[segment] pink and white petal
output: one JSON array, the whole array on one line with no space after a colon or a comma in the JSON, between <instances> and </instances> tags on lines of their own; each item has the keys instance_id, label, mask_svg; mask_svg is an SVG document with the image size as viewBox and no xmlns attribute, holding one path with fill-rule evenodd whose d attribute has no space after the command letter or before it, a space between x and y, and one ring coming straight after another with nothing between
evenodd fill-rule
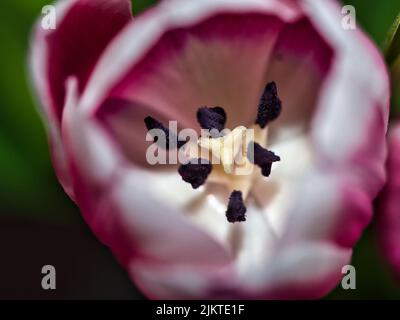
<instances>
[{"instance_id":1,"label":"pink and white petal","mask_svg":"<svg viewBox=\"0 0 400 320\"><path fill-rule=\"evenodd\" d=\"M353 246L370 220L372 213L372 201L384 183L385 135L388 118L389 84L387 73L384 64L375 47L359 32L348 32L340 27L340 9L331 1L305 1L300 2L315 27L334 52L331 70L322 87L311 131L314 147L314 168L299 181L297 191L293 201L293 206L288 212L282 240L278 245L278 252L294 242L329 242L339 251ZM356 161L363 157L368 161ZM374 77L369 76L372 69Z\"/></svg>"},{"instance_id":2,"label":"pink and white petal","mask_svg":"<svg viewBox=\"0 0 400 320\"><path fill-rule=\"evenodd\" d=\"M343 276L341 272L343 266L349 263L352 251L348 249L338 248L330 243L314 243L310 242L295 244L278 254L272 259L266 261L263 268L255 268L251 274L245 279L241 279L235 276L235 271L228 267L218 268L210 266L203 268L193 265L178 264L172 265L162 265L140 260L132 260L128 269L132 278L142 291L149 297L155 299L301 299L309 299L318 298L325 295L334 288Z\"/></svg>"},{"instance_id":3,"label":"pink and white petal","mask_svg":"<svg viewBox=\"0 0 400 320\"><path fill-rule=\"evenodd\" d=\"M65 97L65 81L70 76L75 76L78 80L78 89L81 94L99 57L111 40L132 18L130 0L75 0L69 1L65 0L57 2L55 7L57 20L56 29L44 29L38 20L32 40L32 51L30 57L30 63L33 79L46 115L60 123Z\"/></svg>"},{"instance_id":4,"label":"pink and white petal","mask_svg":"<svg viewBox=\"0 0 400 320\"><path fill-rule=\"evenodd\" d=\"M324 242L299 242L293 243L284 250L277 253L274 258L266 264L263 270L255 270L254 272L244 285L248 295L256 298L271 299L312 299L319 298L325 295L335 287L342 277L341 271L343 266L349 264L351 257L352 249L340 248L330 243Z\"/></svg>"},{"instance_id":5,"label":"pink and white petal","mask_svg":"<svg viewBox=\"0 0 400 320\"><path fill-rule=\"evenodd\" d=\"M144 294L151 299L166 299L170 300L177 299L222 299L227 297L229 299L243 297L242 291L237 291L236 287L226 285L234 281L231 268L229 266L224 268L211 266L203 267L190 264L177 264L167 265L153 264L149 261L137 260L132 260L128 267L129 274L133 280Z\"/></svg>"},{"instance_id":6,"label":"pink and white petal","mask_svg":"<svg viewBox=\"0 0 400 320\"><path fill-rule=\"evenodd\" d=\"M240 264L236 264L239 280L243 283L238 287L243 287L244 292L248 291L247 295L266 298L313 298L320 297L334 288L340 278L341 270L343 266L349 263L351 255L351 249L372 216L371 200L362 193L345 178L334 174L330 175L315 168L311 168L294 182L279 186L279 198L275 199L263 210L265 218L269 220L275 239L265 241L261 246L263 250L258 256L258 261L250 268L242 269ZM295 272L291 269L290 264L291 259L298 259ZM312 251L312 261L308 269L303 267L309 258ZM250 256L251 250L247 249L243 254ZM283 275L274 277L273 272ZM303 252L297 256L292 255L297 252ZM280 269L280 262L284 267ZM251 212L256 215L260 212ZM319 271L314 273L310 270ZM289 271L285 273L286 267Z\"/></svg>"},{"instance_id":7,"label":"pink and white petal","mask_svg":"<svg viewBox=\"0 0 400 320\"><path fill-rule=\"evenodd\" d=\"M120 31L125 24L131 20L131 13L130 0L114 0L110 1L100 0L91 1L87 0L67 0L57 2L55 6L57 22L56 29L45 30L41 25L41 20L37 24L32 39L32 50L30 54L30 66L32 81L37 93L48 128L52 156L55 169L61 183L68 194L73 197L65 156L65 151L61 141L60 128L61 118L66 96L66 81L69 76L75 76L78 81L78 89L80 94L83 90L87 80L98 58L111 39Z\"/></svg>"},{"instance_id":8,"label":"pink and white petal","mask_svg":"<svg viewBox=\"0 0 400 320\"><path fill-rule=\"evenodd\" d=\"M388 180L381 197L379 201L380 210L378 224L378 235L383 254L389 263L397 277L400 279L400 125L397 125L391 132L389 138L389 157L387 162Z\"/></svg>"},{"instance_id":9,"label":"pink and white petal","mask_svg":"<svg viewBox=\"0 0 400 320\"><path fill-rule=\"evenodd\" d=\"M256 13L275 16L280 20L285 22L295 20L299 13L295 7L276 0L242 0L230 1L218 0L190 1L174 0L163 2L143 15L139 17L121 33L104 54L90 80L82 102L88 112L96 113L97 109L114 88L135 68L154 47L164 35L168 34L171 30L177 31L178 36L175 45L181 44L180 49L174 52L182 54L182 32L188 30L204 21L216 16L225 14L236 15L250 15ZM232 35L236 32L227 30L224 26L214 25L218 29L212 30L206 27L202 31L203 35L202 39L210 41L217 40L224 35L227 37L223 40L238 40ZM248 22L244 27L259 28L257 35L263 37L263 26L259 21L255 21L255 26ZM171 43L165 43L163 53L170 55L174 53ZM242 36L245 31L236 25L234 29ZM244 47L245 51L251 49L246 45L252 45L251 41L247 40ZM265 26L275 27L276 23L272 23ZM244 78L247 74L243 72L239 75ZM209 30L208 38L203 34ZM241 61L234 60L242 66ZM251 59L245 62L252 63ZM254 51L253 58L257 56ZM109 66L113 65L111 72ZM222 52L227 54L226 49Z\"/></svg>"},{"instance_id":10,"label":"pink and white petal","mask_svg":"<svg viewBox=\"0 0 400 320\"><path fill-rule=\"evenodd\" d=\"M326 41L334 50L335 54L332 69L326 82L323 87L318 104L317 114L313 122L312 135L321 163L327 163L330 169L345 170L351 171L354 178L359 180L360 185L366 185L367 192L370 197L374 197L383 185L385 178L383 165L386 155L385 135L387 130L390 93L388 75L383 59L374 45L361 31L349 31L340 26L340 9L335 1L312 1L304 0L302 3L312 22Z\"/></svg>"},{"instance_id":11,"label":"pink and white petal","mask_svg":"<svg viewBox=\"0 0 400 320\"><path fill-rule=\"evenodd\" d=\"M280 238L275 249L279 255L290 249L293 243L318 245L325 243L329 243L333 256L342 257L341 252L347 252L349 259L351 248L359 238L362 232L371 219L372 211L372 201L384 183L385 135L388 118L389 85L387 73L382 60L374 46L360 33L347 33L340 26L340 10L331 2L304 1L300 2L312 21L314 27L318 29L326 42L334 51L331 70L322 86L316 109L317 114L313 121L311 131L313 143L313 169L307 172L298 180L296 191L291 201L293 205L272 227L281 226L277 229ZM327 279L339 279L343 259L339 259L323 276ZM323 263L322 254L319 260L315 255L317 269ZM372 69L375 77L367 77ZM335 283L329 281L331 290Z\"/></svg>"},{"instance_id":12,"label":"pink and white petal","mask_svg":"<svg viewBox=\"0 0 400 320\"><path fill-rule=\"evenodd\" d=\"M54 30L47 30L42 27L41 20L37 21L37 22L32 35L31 42L31 51L29 55L29 63L30 73L32 80L32 84L38 96L39 100L46 122L50 124L54 124L55 128L59 130L59 118L56 111L58 109L62 110L65 101L58 107L55 106L50 88L50 81L48 73L48 50L46 40L47 34L51 34ZM67 13L72 7L74 3L73 1L64 1L66 0L56 3L55 9L57 21L62 21Z\"/></svg>"},{"instance_id":13,"label":"pink and white petal","mask_svg":"<svg viewBox=\"0 0 400 320\"><path fill-rule=\"evenodd\" d=\"M167 31L158 42L146 55L118 84L112 91L111 95L138 102L168 113L169 117L174 120L179 120L188 127L198 128L195 122L195 116L197 109L201 106L222 106L229 116L227 126L232 128L243 123L252 123L255 118L258 98L262 89L264 72L268 64L270 54L282 24L276 17L255 13L242 14L224 13L206 19L195 25L188 26L177 30ZM237 55L240 50L240 57Z\"/></svg>"},{"instance_id":14,"label":"pink and white petal","mask_svg":"<svg viewBox=\"0 0 400 320\"><path fill-rule=\"evenodd\" d=\"M331 70L321 89L311 130L313 153L313 169L299 179L293 201L293 207L288 210L283 226L282 243L278 246L282 251L287 244L304 241L319 242L330 241L339 248L349 248L353 246L370 220L372 213L371 203L384 183L385 135L388 118L389 84L385 67L372 44L357 32L348 32L340 27L340 9L331 1L318 2L305 0L300 2L314 25L334 51ZM368 77L372 69L375 77Z\"/></svg>"},{"instance_id":15,"label":"pink and white petal","mask_svg":"<svg viewBox=\"0 0 400 320\"><path fill-rule=\"evenodd\" d=\"M283 23L297 18L297 12L293 7L274 0L264 1L225 1L171 1L165 2L137 18L113 43L104 54L90 81L82 100L82 107L90 113L107 113L103 109L111 105L105 102L108 98L129 101L132 112L125 113L135 114L139 107L146 106L149 115L158 114L164 119L177 120L181 127L198 128L195 115L198 108L203 105L220 105L228 110L228 127L241 123L254 121L257 104L263 85L264 77L270 54ZM132 126L131 136L138 136L138 126ZM110 74L110 65L114 66ZM119 130L111 128L114 133Z\"/></svg>"},{"instance_id":16,"label":"pink and white petal","mask_svg":"<svg viewBox=\"0 0 400 320\"><path fill-rule=\"evenodd\" d=\"M122 155L120 150L113 142L111 138L105 131L98 122L93 119L89 119L85 113L78 107L78 80L74 77L70 77L67 81L68 94L62 118L62 140L67 156L67 160L69 167L73 166L81 177L90 184L101 186L107 185L114 175L117 169L124 164ZM73 179L73 172L70 173Z\"/></svg>"},{"instance_id":17,"label":"pink and white petal","mask_svg":"<svg viewBox=\"0 0 400 320\"><path fill-rule=\"evenodd\" d=\"M339 247L351 248L359 238L363 230L370 221L372 214L372 199L364 192L360 186L356 185L349 179L347 173L327 173L317 169L312 169L300 179L297 185L292 207L287 212L285 229L281 236L282 239L278 245L278 251L290 243L297 243L301 241L322 242L330 242L334 243Z\"/></svg>"},{"instance_id":18,"label":"pink and white petal","mask_svg":"<svg viewBox=\"0 0 400 320\"><path fill-rule=\"evenodd\" d=\"M76 195L76 200L82 211L85 219L97 236L107 245L111 247L114 253L124 265L135 257L163 264L186 263L194 263L199 266L204 265L224 266L231 262L231 254L217 242L189 222L179 210L174 203L166 203L158 192L152 192L157 174L142 170L134 169L125 162L119 150L107 133L97 120L84 113L72 103L66 106L63 117L63 141L68 151L70 170L73 175L73 184ZM71 88L75 81L71 80ZM179 190L174 198L179 196Z\"/></svg>"},{"instance_id":19,"label":"pink and white petal","mask_svg":"<svg viewBox=\"0 0 400 320\"><path fill-rule=\"evenodd\" d=\"M173 203L166 203L161 194L151 192L154 181L150 172L135 170L120 171L119 177L110 196L109 217L111 212L118 212L119 231L127 237L134 246L136 257L131 255L130 257L148 260L154 263L171 265L178 264L194 264L198 266L218 266L223 267L229 265L232 261L232 255L221 244L214 240L207 234L192 224L184 215L180 208ZM114 237L117 230L113 230ZM177 193L175 199L179 197Z\"/></svg>"},{"instance_id":20,"label":"pink and white petal","mask_svg":"<svg viewBox=\"0 0 400 320\"><path fill-rule=\"evenodd\" d=\"M149 206L148 210L155 210L154 214L161 216L165 214L164 210L156 209L162 204L171 211L175 210L179 218L169 220L173 225L175 220L183 219L194 228L200 224L205 225L203 219L196 219L197 212L193 212L187 208L197 196L204 193L199 189L195 193L188 184L183 183L181 178L176 172L168 173L159 172L154 166L150 170L136 169L123 155L123 151L103 125L101 121L86 114L73 103L68 103L64 111L63 120L63 141L68 151L70 171L73 177L73 185L76 195L76 200L80 207L86 220L98 236L114 250L119 250L123 245L119 244L115 246L109 241L103 239L103 234L109 234L101 230L105 229L111 234L111 238L118 238L125 233L125 227L130 234L128 222L115 225L109 221L116 220L122 220L117 216L129 211L127 207L123 210L117 210L119 201L113 200L114 209L110 209L104 223L98 217L103 216L97 212L105 210L101 207L109 206L110 200L103 204L102 198L109 198L108 194L112 191L110 186L114 185L122 170L129 176L131 182L139 185L143 193L140 199L148 199ZM207 224L209 231L207 236L214 239L209 241L221 243L225 235L226 223L224 208L222 214L215 217L213 207L204 207L201 211L213 217L214 224ZM132 194L131 200L135 199L134 188L128 187L126 192ZM158 205L152 206L153 197L157 198ZM132 210L136 210L137 204L131 201ZM123 244L128 248L133 245L128 241ZM193 213L193 219L187 218ZM182 228L187 229L187 224ZM200 231L192 231L193 234ZM182 242L187 241L182 238ZM206 243L203 239L201 242ZM124 199L120 199L121 203Z\"/></svg>"},{"instance_id":21,"label":"pink and white petal","mask_svg":"<svg viewBox=\"0 0 400 320\"><path fill-rule=\"evenodd\" d=\"M223 269L230 269L233 261L230 252L206 233L191 223L176 207L162 201L158 195L151 192L152 183L151 174L144 171L123 169L110 179L108 185L96 186L83 179L79 170L75 171L75 186L80 186L80 192L77 200L91 229L104 244L110 247L120 263L128 268L132 264L149 264L159 270L179 268L183 266L194 266L198 273L199 282L202 277L212 277ZM185 284L190 287L190 283ZM152 295L157 293L152 291Z\"/></svg>"}]
</instances>

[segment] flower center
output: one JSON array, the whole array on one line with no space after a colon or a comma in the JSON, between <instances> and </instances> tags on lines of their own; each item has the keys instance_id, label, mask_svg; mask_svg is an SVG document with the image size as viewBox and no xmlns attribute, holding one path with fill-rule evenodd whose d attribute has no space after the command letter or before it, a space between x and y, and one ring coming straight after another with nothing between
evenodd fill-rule
<instances>
[{"instance_id":1,"label":"flower center","mask_svg":"<svg viewBox=\"0 0 400 320\"><path fill-rule=\"evenodd\" d=\"M267 84L260 99L255 124L250 127L238 126L231 131L225 128L227 116L225 110L220 107L200 107L197 112L197 119L202 129L200 138L195 142L177 141L175 134L171 132L161 123L150 116L145 118L145 124L148 130L159 129L164 133L164 143L160 145L167 149L175 147L186 156L187 163L180 165L178 172L184 181L196 189L210 181L224 184L232 191L227 203L226 218L231 223L246 221L246 210L245 202L255 179L261 173L264 177L269 177L273 163L280 161L280 157L265 148L267 141L268 129L267 125L280 115L282 106L278 96L276 84L272 82ZM160 142L158 137L154 137L154 142Z\"/></svg>"}]
</instances>

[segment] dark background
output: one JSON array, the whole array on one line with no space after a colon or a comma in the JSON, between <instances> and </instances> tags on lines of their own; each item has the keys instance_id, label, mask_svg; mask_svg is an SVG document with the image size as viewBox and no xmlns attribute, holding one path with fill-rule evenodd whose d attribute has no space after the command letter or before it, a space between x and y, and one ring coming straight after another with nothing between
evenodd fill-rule
<instances>
[{"instance_id":1,"label":"dark background","mask_svg":"<svg viewBox=\"0 0 400 320\"><path fill-rule=\"evenodd\" d=\"M49 156L47 140L43 125L37 112L27 76L27 53L29 46L29 34L35 20L41 13L41 8L51 2L40 0L1 0L0 5L0 36L1 42L0 59L1 63L0 72L0 299L20 298L25 299L65 299L69 298L80 299L98 298L103 299L135 299L143 298L131 283L125 271L116 263L108 249L101 245L92 234L83 221L78 210L65 194L55 178ZM395 282L379 255L374 238L374 224L372 224L355 248L353 263L357 271L357 290L345 291L339 286L327 299L392 298L400 298L400 285ZM395 17L400 10L400 0L353 0L345 2L356 7L358 21L376 42L382 48L386 33ZM57 272L57 289L46 291L41 288L41 267L47 264L55 265ZM138 14L155 0L135 0L133 7L134 13Z\"/></svg>"}]
</instances>

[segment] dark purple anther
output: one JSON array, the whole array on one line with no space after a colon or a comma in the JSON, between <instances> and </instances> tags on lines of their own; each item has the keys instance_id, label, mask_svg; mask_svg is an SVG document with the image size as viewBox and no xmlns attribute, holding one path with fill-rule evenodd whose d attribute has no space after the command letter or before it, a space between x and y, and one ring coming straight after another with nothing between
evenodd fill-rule
<instances>
[{"instance_id":1,"label":"dark purple anther","mask_svg":"<svg viewBox=\"0 0 400 320\"><path fill-rule=\"evenodd\" d=\"M182 178L185 182L190 183L193 188L196 189L205 183L208 176L212 170L212 165L207 161L203 159L197 159L187 164L181 165L178 170L178 171Z\"/></svg>"},{"instance_id":2,"label":"dark purple anther","mask_svg":"<svg viewBox=\"0 0 400 320\"><path fill-rule=\"evenodd\" d=\"M176 141L178 140L175 134L174 134L160 122L150 116L147 116L144 120L146 127L149 131L154 129L158 129L163 131L164 132L165 142L162 138L160 142L158 136L154 136L154 142L158 142L159 146L165 148L167 151L170 147L171 146L175 146L175 143L178 149L183 146L186 142L187 141Z\"/></svg>"},{"instance_id":3,"label":"dark purple anther","mask_svg":"<svg viewBox=\"0 0 400 320\"><path fill-rule=\"evenodd\" d=\"M269 176L271 172L272 164L274 162L280 161L280 157L274 154L273 152L266 149L262 147L262 146L255 142L250 142L248 145L247 156L250 162L254 163L255 164L261 168L262 174L263 176L267 177Z\"/></svg>"},{"instance_id":4,"label":"dark purple anther","mask_svg":"<svg viewBox=\"0 0 400 320\"><path fill-rule=\"evenodd\" d=\"M277 87L275 82L269 82L266 86L262 95L259 103L257 116L256 123L260 125L260 127L264 129L268 123L278 118L281 112L282 108L281 100L279 99L277 91Z\"/></svg>"},{"instance_id":5,"label":"dark purple anther","mask_svg":"<svg viewBox=\"0 0 400 320\"><path fill-rule=\"evenodd\" d=\"M231 194L229 200L228 206L227 208L226 215L228 222L233 223L246 221L246 217L245 214L247 210L245 206L243 200L242 193L243 192L234 190Z\"/></svg>"},{"instance_id":6,"label":"dark purple anther","mask_svg":"<svg viewBox=\"0 0 400 320\"><path fill-rule=\"evenodd\" d=\"M219 131L221 131L225 128L226 118L227 120L226 114L223 108L219 107L215 107L211 108L207 107L202 107L198 109L197 114L197 118L199 125L200 123L201 128L209 130L215 129Z\"/></svg>"}]
</instances>

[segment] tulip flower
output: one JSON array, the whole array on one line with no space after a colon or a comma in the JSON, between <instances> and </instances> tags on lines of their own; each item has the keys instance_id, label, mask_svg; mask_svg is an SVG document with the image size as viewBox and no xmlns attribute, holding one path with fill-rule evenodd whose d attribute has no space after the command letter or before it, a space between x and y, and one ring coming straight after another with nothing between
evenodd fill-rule
<instances>
[{"instance_id":1,"label":"tulip flower","mask_svg":"<svg viewBox=\"0 0 400 320\"><path fill-rule=\"evenodd\" d=\"M152 299L249 298L318 298L326 294L340 282L342 267L351 261L352 249L372 217L372 200L384 185L389 93L387 72L379 52L361 30L343 29L341 11L336 1L290 0L166 0L133 19L128 0L76 0L58 2L58 22L56 30L42 30L39 23L34 33L30 62L33 78L48 128L54 166L62 186L80 208L85 220L95 234L113 253L145 295ZM220 160L221 164L151 165L146 158L147 149L162 140L148 135L155 128L165 134L165 153L184 148L190 156L196 144L174 139L184 129L193 129L199 133L197 144ZM254 128L254 139L249 141L245 163L253 169L249 175L235 175L236 166L231 165L224 151L226 141L236 141L241 134L247 135ZM205 139L200 133L203 128L230 129L231 133ZM169 128L169 121L177 121L176 131Z\"/></svg>"},{"instance_id":2,"label":"tulip flower","mask_svg":"<svg viewBox=\"0 0 400 320\"><path fill-rule=\"evenodd\" d=\"M389 137L389 155L387 163L387 171L388 179L379 201L380 213L378 221L378 232L380 243L384 257L386 258L393 270L396 276L400 279L400 126L397 124L391 131Z\"/></svg>"}]
</instances>

